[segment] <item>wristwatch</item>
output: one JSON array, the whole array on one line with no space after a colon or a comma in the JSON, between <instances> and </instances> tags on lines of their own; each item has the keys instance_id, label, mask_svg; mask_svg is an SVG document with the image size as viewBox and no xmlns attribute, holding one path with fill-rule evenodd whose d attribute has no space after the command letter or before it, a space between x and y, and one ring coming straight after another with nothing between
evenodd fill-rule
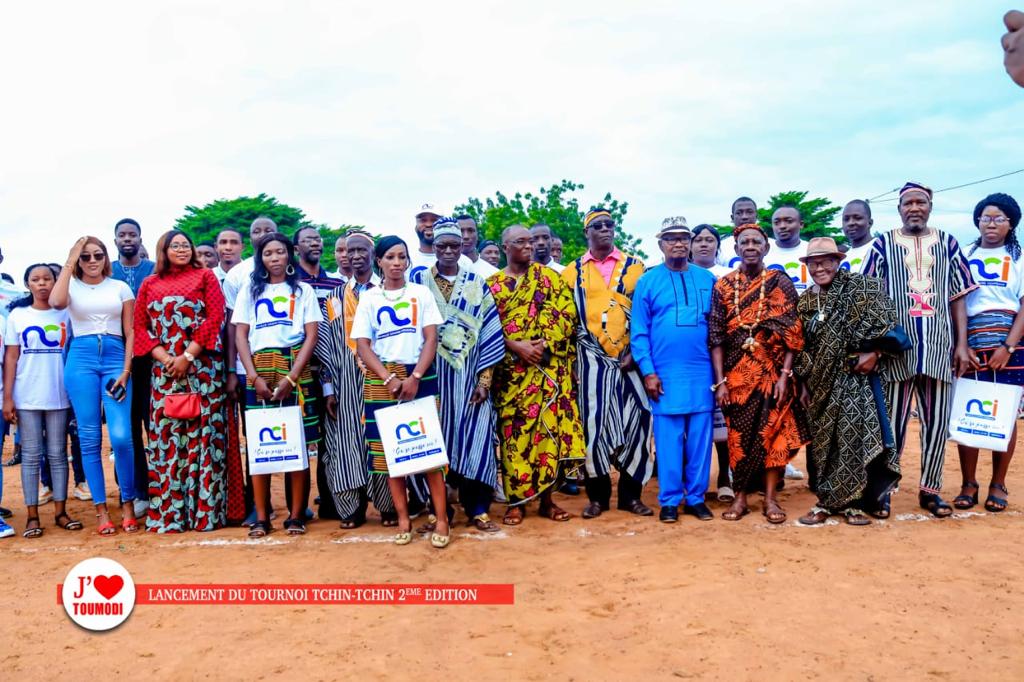
<instances>
[{"instance_id":1,"label":"wristwatch","mask_svg":"<svg viewBox=\"0 0 1024 682\"><path fill-rule=\"evenodd\" d=\"M1007 344L1005 341L1000 344L1005 348L1006 348L1008 352L1012 354L1016 351L1017 347L1016 345L1011 345Z\"/></svg>"},{"instance_id":2,"label":"wristwatch","mask_svg":"<svg viewBox=\"0 0 1024 682\"><path fill-rule=\"evenodd\" d=\"M413 371L411 375L414 378L419 381L423 379L423 375L419 372Z\"/></svg>"},{"instance_id":3,"label":"wristwatch","mask_svg":"<svg viewBox=\"0 0 1024 682\"><path fill-rule=\"evenodd\" d=\"M183 352L183 356L190 362L194 362L195 360L195 356L186 350Z\"/></svg>"}]
</instances>

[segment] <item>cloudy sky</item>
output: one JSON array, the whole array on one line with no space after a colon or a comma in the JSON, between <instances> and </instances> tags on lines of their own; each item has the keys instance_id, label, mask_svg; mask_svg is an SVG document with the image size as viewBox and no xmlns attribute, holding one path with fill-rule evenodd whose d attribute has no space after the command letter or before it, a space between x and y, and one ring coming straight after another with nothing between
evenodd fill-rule
<instances>
[{"instance_id":1,"label":"cloudy sky","mask_svg":"<svg viewBox=\"0 0 1024 682\"><path fill-rule=\"evenodd\" d=\"M303 209L314 222L367 224L376 232L412 235L414 208L427 200L449 207L470 197L532 189L567 178L586 184L580 203L589 205L608 191L631 204L625 228L650 240L663 216L683 214L693 222L727 222L730 200L743 193L762 201L780 190L805 189L838 202L882 193L913 177L938 189L1024 167L1024 91L1013 85L1001 67L1002 2L867 2L860 0L699 3L665 2L455 2L431 3L249 2L5 3L0 13L0 57L4 64L0 157L0 244L7 259L1 268L19 278L25 265L40 260L62 261L77 235L108 236L119 217L137 217L149 247L188 205L264 191ZM933 224L967 235L974 202L1000 189L1024 198L1024 175L937 196ZM895 225L893 204L877 204L876 227Z\"/></svg>"}]
</instances>

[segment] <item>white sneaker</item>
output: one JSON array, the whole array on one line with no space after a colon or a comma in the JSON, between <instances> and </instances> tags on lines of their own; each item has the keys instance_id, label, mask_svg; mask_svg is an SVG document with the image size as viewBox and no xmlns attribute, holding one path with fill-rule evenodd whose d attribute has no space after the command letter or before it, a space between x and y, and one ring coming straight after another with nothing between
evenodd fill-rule
<instances>
[{"instance_id":1,"label":"white sneaker","mask_svg":"<svg viewBox=\"0 0 1024 682\"><path fill-rule=\"evenodd\" d=\"M76 500L87 501L93 500L86 483L79 483L73 488L72 495Z\"/></svg>"},{"instance_id":2,"label":"white sneaker","mask_svg":"<svg viewBox=\"0 0 1024 682\"><path fill-rule=\"evenodd\" d=\"M49 488L45 486L40 483L38 496L39 500L38 501L39 505L44 505L52 501L53 497L52 492Z\"/></svg>"},{"instance_id":3,"label":"white sneaker","mask_svg":"<svg viewBox=\"0 0 1024 682\"><path fill-rule=\"evenodd\" d=\"M785 470L785 478L792 480L802 480L804 477L804 473L791 464L787 462Z\"/></svg>"},{"instance_id":4,"label":"white sneaker","mask_svg":"<svg viewBox=\"0 0 1024 682\"><path fill-rule=\"evenodd\" d=\"M136 499L133 504L135 517L138 519L142 518L149 513L148 512L150 505L149 499L141 500Z\"/></svg>"},{"instance_id":5,"label":"white sneaker","mask_svg":"<svg viewBox=\"0 0 1024 682\"><path fill-rule=\"evenodd\" d=\"M0 538L9 537L15 535L15 531L13 527L12 527L1 519L0 520Z\"/></svg>"}]
</instances>

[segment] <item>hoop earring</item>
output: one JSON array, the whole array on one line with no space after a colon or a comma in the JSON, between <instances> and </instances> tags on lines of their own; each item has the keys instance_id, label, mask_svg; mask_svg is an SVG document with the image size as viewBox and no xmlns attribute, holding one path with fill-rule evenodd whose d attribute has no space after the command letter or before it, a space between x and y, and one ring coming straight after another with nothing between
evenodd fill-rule
<instances>
[{"instance_id":1,"label":"hoop earring","mask_svg":"<svg viewBox=\"0 0 1024 682\"><path fill-rule=\"evenodd\" d=\"M268 280L269 278L269 273L265 271L260 275L260 278L264 280Z\"/></svg>"},{"instance_id":2,"label":"hoop earring","mask_svg":"<svg viewBox=\"0 0 1024 682\"><path fill-rule=\"evenodd\" d=\"M291 276L295 274L295 269L290 263L286 269L286 275Z\"/></svg>"}]
</instances>

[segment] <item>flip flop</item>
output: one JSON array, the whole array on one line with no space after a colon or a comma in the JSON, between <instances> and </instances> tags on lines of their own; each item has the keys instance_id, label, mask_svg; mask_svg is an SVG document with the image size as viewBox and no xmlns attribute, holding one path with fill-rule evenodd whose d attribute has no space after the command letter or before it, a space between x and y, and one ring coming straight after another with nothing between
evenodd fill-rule
<instances>
[{"instance_id":1,"label":"flip flop","mask_svg":"<svg viewBox=\"0 0 1024 682\"><path fill-rule=\"evenodd\" d=\"M738 521L750 513L750 509L745 507L743 510L738 513L731 510L727 510L721 514L721 519L728 521Z\"/></svg>"}]
</instances>

